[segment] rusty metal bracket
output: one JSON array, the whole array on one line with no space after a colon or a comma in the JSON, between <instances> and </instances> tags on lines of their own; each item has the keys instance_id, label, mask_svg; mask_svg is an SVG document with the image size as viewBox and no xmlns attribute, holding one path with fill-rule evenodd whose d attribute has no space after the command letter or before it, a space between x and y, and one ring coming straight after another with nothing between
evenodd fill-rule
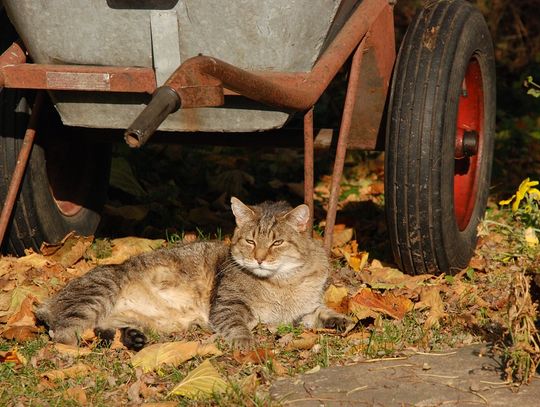
<instances>
[{"instance_id":1,"label":"rusty metal bracket","mask_svg":"<svg viewBox=\"0 0 540 407\"><path fill-rule=\"evenodd\" d=\"M20 190L21 186L36 134L37 122L43 101L43 92L37 92L29 122L17 160L9 186L6 198L3 205L2 211L0 215L0 244L2 243L5 235L18 194Z\"/></svg>"},{"instance_id":2,"label":"rusty metal bracket","mask_svg":"<svg viewBox=\"0 0 540 407\"><path fill-rule=\"evenodd\" d=\"M352 118L356 100L361 65L366 43L367 35L362 41L354 53L350 69L349 78L342 117L340 129L338 138L337 147L332 176L330 192L325 229L324 244L325 249L330 252L332 245L333 233L336 217L340 186L340 181L342 176L349 134L350 134Z\"/></svg>"},{"instance_id":3,"label":"rusty metal bracket","mask_svg":"<svg viewBox=\"0 0 540 407\"><path fill-rule=\"evenodd\" d=\"M199 56L188 59L174 72L161 89L169 88L176 93L178 100L177 104L169 103L168 113L161 108L155 108L153 104L163 107L164 91L156 92L153 98L141 114L144 120L137 120L126 130L125 139L131 147L139 147L144 144L159 126L155 117L151 117L146 109L158 112L163 119L178 106L185 108L219 106L223 104L224 96L224 87L256 101L280 108L301 111L309 109L313 106L366 34L380 14L389 8L386 0L364 0L356 9L309 73L269 74L263 75L247 71L215 58L204 56Z\"/></svg>"}]
</instances>

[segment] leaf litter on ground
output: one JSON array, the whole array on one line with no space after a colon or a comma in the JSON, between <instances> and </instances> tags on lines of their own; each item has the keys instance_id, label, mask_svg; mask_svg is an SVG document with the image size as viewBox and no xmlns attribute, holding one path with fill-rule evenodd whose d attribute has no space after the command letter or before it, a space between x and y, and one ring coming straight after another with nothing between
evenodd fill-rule
<instances>
[{"instance_id":1,"label":"leaf litter on ground","mask_svg":"<svg viewBox=\"0 0 540 407\"><path fill-rule=\"evenodd\" d=\"M134 255L168 245L163 239L144 239L131 237L104 240L70 234L58 245L44 245L40 253L29 252L21 258L0 257L0 363L32 370L37 377L48 371L68 369L76 363L83 363L109 377L101 395L80 392L72 377L65 378L72 390L71 399L82 401L84 397L111 401L116 399L160 402L168 397L182 397L183 392L194 395L190 388L173 392L174 386L193 373L198 365L208 367L208 355L226 376L228 385L234 383L245 392L243 397L252 398L278 376L301 371L313 371L330 364L342 364L369 357L378 349L390 356L409 347L440 350L455 345L461 336L455 329L492 332L494 323L503 332L508 314L509 290L512 280L509 274L515 262L497 255L514 250L514 241L498 229L484 224L476 253L469 268L454 276L410 276L379 260L366 246L366 238L360 235L345 221L336 228L336 243L332 252L334 261L341 263L334 270L324 299L327 304L340 312L347 312L358 320L357 328L342 335L328 329L315 332L307 330L293 331L280 337L275 331L258 328L256 334L258 348L241 354L218 342L214 346L217 351L210 355L163 352L165 343L211 343L210 333L197 330L183 334L155 338L147 350L159 349L166 355L163 362L155 355L139 365L136 360L144 357L144 353L133 354L122 347L111 349L98 347L94 339L75 347L47 343L43 328L36 325L29 309L62 287L66 282L100 264L117 264ZM380 173L375 166L358 170L372 181L367 185L358 185L358 192L347 193L340 205L344 208L357 200L368 199L375 203L380 202L379 194L369 195L369 190L378 191ZM419 333L416 337L386 336L386 330L410 330L411 320ZM211 218L217 213L210 204L196 216ZM324 177L318 187L319 192L328 188L329 179ZM186 232L183 236L195 239L200 233ZM30 352L37 346L42 350L35 353L21 353L21 349ZM32 357L32 368L26 361L26 354ZM45 397L57 397L52 388ZM319 194L319 199L324 207L324 194ZM149 216L146 205L140 213ZM0 379L0 387L11 384ZM517 366L523 377L525 368ZM346 187L354 188L354 181ZM0 401L5 397L0 390Z\"/></svg>"}]
</instances>

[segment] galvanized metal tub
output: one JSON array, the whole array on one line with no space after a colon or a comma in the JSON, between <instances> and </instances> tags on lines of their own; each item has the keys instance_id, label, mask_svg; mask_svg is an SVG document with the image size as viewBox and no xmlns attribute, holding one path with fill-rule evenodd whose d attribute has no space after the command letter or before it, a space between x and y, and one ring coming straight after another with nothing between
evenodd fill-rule
<instances>
[{"instance_id":1,"label":"galvanized metal tub","mask_svg":"<svg viewBox=\"0 0 540 407\"><path fill-rule=\"evenodd\" d=\"M359 2L355 0L238 0L225 2L218 0L73 0L2 0L7 12L34 61L41 64L103 65L155 68L158 86L186 59L201 54L216 57L244 69L259 71L308 72L327 45L339 30ZM211 131L238 132L264 130L282 127L288 120L291 112L274 110L241 97L230 97L223 108L202 108L181 110L169 116L159 129L171 131ZM149 100L149 95L53 91L51 95L65 125L98 128L127 128Z\"/></svg>"}]
</instances>

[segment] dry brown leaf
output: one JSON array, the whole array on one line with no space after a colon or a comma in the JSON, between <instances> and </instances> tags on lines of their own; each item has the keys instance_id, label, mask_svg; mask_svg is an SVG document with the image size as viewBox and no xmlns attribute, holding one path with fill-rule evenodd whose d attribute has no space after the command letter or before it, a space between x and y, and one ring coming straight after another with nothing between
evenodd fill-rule
<instances>
[{"instance_id":1,"label":"dry brown leaf","mask_svg":"<svg viewBox=\"0 0 540 407\"><path fill-rule=\"evenodd\" d=\"M86 375L90 373L93 369L89 366L83 363L79 363L70 367L62 369L58 369L50 370L41 374L41 378L42 377L51 381L58 380L64 380L68 378Z\"/></svg>"},{"instance_id":2,"label":"dry brown leaf","mask_svg":"<svg viewBox=\"0 0 540 407\"><path fill-rule=\"evenodd\" d=\"M413 308L413 304L411 300L406 297L394 295L393 293L388 292L384 295L373 291L367 288L362 288L357 294L353 296L349 302L350 311L356 314L358 310L354 310L358 305L366 308L370 310L383 313L397 319L402 319L406 313Z\"/></svg>"},{"instance_id":3,"label":"dry brown leaf","mask_svg":"<svg viewBox=\"0 0 540 407\"><path fill-rule=\"evenodd\" d=\"M268 360L273 358L274 354L272 350L264 348L261 348L253 350L246 351L235 349L233 353L233 357L238 363L245 364L243 363L262 364Z\"/></svg>"},{"instance_id":4,"label":"dry brown leaf","mask_svg":"<svg viewBox=\"0 0 540 407\"><path fill-rule=\"evenodd\" d=\"M435 276L427 274L413 276L402 273L400 270L394 268L381 266L382 267L373 267L373 262L368 270L359 272L359 276L364 283L368 284L371 288L382 289L405 288L413 290L426 280L430 279Z\"/></svg>"},{"instance_id":5,"label":"dry brown leaf","mask_svg":"<svg viewBox=\"0 0 540 407\"><path fill-rule=\"evenodd\" d=\"M7 296L9 297L9 308L4 311L0 310L0 322L5 323L15 314L19 313L24 301L30 296L40 301L42 301L48 294L47 288L34 285L30 285L28 286L18 286L14 288L11 292L6 293L2 293L2 297ZM2 302L6 301L4 299Z\"/></svg>"},{"instance_id":6,"label":"dry brown leaf","mask_svg":"<svg viewBox=\"0 0 540 407\"><path fill-rule=\"evenodd\" d=\"M35 339L39 331L36 326L14 326L6 329L2 332L1 336L9 340L14 340L18 342L22 342L29 341Z\"/></svg>"},{"instance_id":7,"label":"dry brown leaf","mask_svg":"<svg viewBox=\"0 0 540 407\"><path fill-rule=\"evenodd\" d=\"M288 343L285 349L288 350L309 350L314 346L318 339L318 335L314 333L310 332L303 332L300 336L300 338L295 339Z\"/></svg>"},{"instance_id":8,"label":"dry brown leaf","mask_svg":"<svg viewBox=\"0 0 540 407\"><path fill-rule=\"evenodd\" d=\"M214 344L202 344L193 340L192 342L171 342L154 344L144 348L133 356L131 362L134 367L141 367L145 373L158 368L164 364L168 364L176 366L196 356L217 355L223 354Z\"/></svg>"},{"instance_id":9,"label":"dry brown leaf","mask_svg":"<svg viewBox=\"0 0 540 407\"><path fill-rule=\"evenodd\" d=\"M79 385L66 390L67 399L68 398L76 402L78 405L83 406L87 405L88 403L87 397L84 388Z\"/></svg>"},{"instance_id":10,"label":"dry brown leaf","mask_svg":"<svg viewBox=\"0 0 540 407\"><path fill-rule=\"evenodd\" d=\"M343 227L346 225L336 225L334 230L333 235L332 243L333 247L340 247L344 245L352 239L353 235L353 229L351 228L347 228Z\"/></svg>"},{"instance_id":11,"label":"dry brown leaf","mask_svg":"<svg viewBox=\"0 0 540 407\"><path fill-rule=\"evenodd\" d=\"M160 239L154 239L156 240L133 237L122 238L111 240L112 250L111 256L103 259L98 259L98 264L103 265L121 264L122 263L131 257L154 250L163 246L166 240Z\"/></svg>"},{"instance_id":12,"label":"dry brown leaf","mask_svg":"<svg viewBox=\"0 0 540 407\"><path fill-rule=\"evenodd\" d=\"M45 243L42 246L40 250L46 257L52 261L60 264L65 267L70 267L83 257L87 249L92 243L94 239L93 236L85 237L78 236L74 232L70 232L60 243L52 245Z\"/></svg>"},{"instance_id":13,"label":"dry brown leaf","mask_svg":"<svg viewBox=\"0 0 540 407\"><path fill-rule=\"evenodd\" d=\"M440 319L446 316L444 309L444 304L440 295L440 287L436 286L432 286L428 287L423 287L420 294L420 301L415 304L415 309L422 309L429 308L428 315L426 320L424 324L424 328L428 329L434 326L438 326Z\"/></svg>"},{"instance_id":14,"label":"dry brown leaf","mask_svg":"<svg viewBox=\"0 0 540 407\"><path fill-rule=\"evenodd\" d=\"M27 364L27 361L25 357L18 352L17 348L15 348L8 351L0 351L0 363L12 363L16 365L16 366L25 365Z\"/></svg>"},{"instance_id":15,"label":"dry brown leaf","mask_svg":"<svg viewBox=\"0 0 540 407\"><path fill-rule=\"evenodd\" d=\"M272 361L272 368L274 372L277 376L283 376L287 374L288 374L288 369L284 367L282 363L275 359L273 360Z\"/></svg>"},{"instance_id":16,"label":"dry brown leaf","mask_svg":"<svg viewBox=\"0 0 540 407\"><path fill-rule=\"evenodd\" d=\"M243 379L240 383L240 389L241 387L243 393L246 394L255 394L256 391L260 383L258 377L256 373L253 373Z\"/></svg>"},{"instance_id":17,"label":"dry brown leaf","mask_svg":"<svg viewBox=\"0 0 540 407\"><path fill-rule=\"evenodd\" d=\"M348 307L347 302L348 292L347 288L343 287L336 287L335 285L331 284L327 289L324 295L324 301L327 306L341 313L345 313L348 311Z\"/></svg>"},{"instance_id":18,"label":"dry brown leaf","mask_svg":"<svg viewBox=\"0 0 540 407\"><path fill-rule=\"evenodd\" d=\"M141 405L144 407L176 407L178 406L178 402L172 401L166 401L162 402L148 402Z\"/></svg>"},{"instance_id":19,"label":"dry brown leaf","mask_svg":"<svg viewBox=\"0 0 540 407\"><path fill-rule=\"evenodd\" d=\"M472 268L476 270L484 270L486 266L487 263L485 258L481 257L477 257L475 256L470 260L469 265Z\"/></svg>"},{"instance_id":20,"label":"dry brown leaf","mask_svg":"<svg viewBox=\"0 0 540 407\"><path fill-rule=\"evenodd\" d=\"M65 355L73 356L75 357L87 355L91 353L91 349L87 348L74 346L72 345L68 345L60 343L55 343L54 345L54 349L59 353Z\"/></svg>"},{"instance_id":21,"label":"dry brown leaf","mask_svg":"<svg viewBox=\"0 0 540 407\"><path fill-rule=\"evenodd\" d=\"M35 301L35 297L31 295L27 295L25 299L22 302L18 311L9 317L6 324L10 327L19 326L35 326L36 320L33 310L33 305Z\"/></svg>"}]
</instances>

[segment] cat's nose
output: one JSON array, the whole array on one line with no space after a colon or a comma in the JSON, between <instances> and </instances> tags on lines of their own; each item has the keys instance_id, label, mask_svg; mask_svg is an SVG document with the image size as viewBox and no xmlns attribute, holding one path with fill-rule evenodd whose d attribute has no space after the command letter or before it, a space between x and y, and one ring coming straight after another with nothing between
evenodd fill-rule
<instances>
[{"instance_id":1,"label":"cat's nose","mask_svg":"<svg viewBox=\"0 0 540 407\"><path fill-rule=\"evenodd\" d=\"M259 265L263 263L262 262L265 260L263 259L256 259Z\"/></svg>"}]
</instances>

